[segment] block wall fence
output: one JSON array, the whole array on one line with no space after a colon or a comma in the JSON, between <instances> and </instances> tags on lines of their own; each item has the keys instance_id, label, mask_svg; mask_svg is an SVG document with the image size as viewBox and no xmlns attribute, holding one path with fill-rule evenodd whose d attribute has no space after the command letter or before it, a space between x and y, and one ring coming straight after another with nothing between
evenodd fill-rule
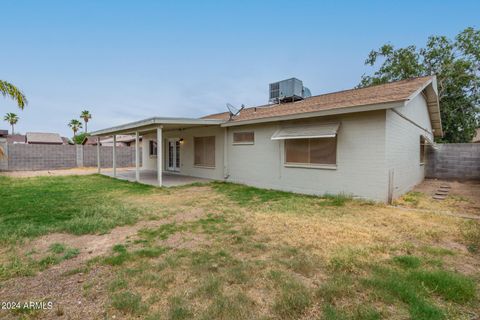
<instances>
[{"instance_id":1,"label":"block wall fence","mask_svg":"<svg viewBox=\"0 0 480 320\"><path fill-rule=\"evenodd\" d=\"M430 146L427 150L426 175L427 178L466 180L480 180L480 143L460 143L456 144L437 144L435 149Z\"/></svg>"},{"instance_id":2,"label":"block wall fence","mask_svg":"<svg viewBox=\"0 0 480 320\"><path fill-rule=\"evenodd\" d=\"M4 151L4 156L0 161L0 171L50 170L74 168L79 167L97 167L97 146L69 145L58 145L8 144L4 141L0 140L0 146ZM135 147L116 147L116 161L117 167L130 167L135 166ZM100 146L100 162L102 168L111 168L113 163L113 147L107 146ZM140 160L142 153L140 149Z\"/></svg>"}]
</instances>

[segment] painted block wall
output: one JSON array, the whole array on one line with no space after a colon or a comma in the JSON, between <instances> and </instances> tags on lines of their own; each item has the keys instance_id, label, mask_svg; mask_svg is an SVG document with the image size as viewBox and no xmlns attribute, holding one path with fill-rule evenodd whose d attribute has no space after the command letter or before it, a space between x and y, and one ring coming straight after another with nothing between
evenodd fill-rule
<instances>
[{"instance_id":1,"label":"painted block wall","mask_svg":"<svg viewBox=\"0 0 480 320\"><path fill-rule=\"evenodd\" d=\"M422 182L425 176L425 164L420 164L420 136L424 135L433 140L432 130L426 101L420 93L411 101L402 107L395 108L394 110L415 122L418 127L390 109L386 111L386 156L387 170L393 170L393 198L396 198L409 191L416 185ZM423 131L420 127L425 128Z\"/></svg>"},{"instance_id":2,"label":"painted block wall","mask_svg":"<svg viewBox=\"0 0 480 320\"><path fill-rule=\"evenodd\" d=\"M333 117L327 117L312 119L308 121L297 121L285 123L273 123L228 128L228 162L229 174L228 181L261 187L310 194L322 195L328 193L335 194L344 193L359 197L373 199L380 201L387 201L387 179L385 157L385 111L373 111ZM271 137L277 129L284 125L297 123L302 124L313 122L320 123L341 122L337 137L337 166L336 170L326 169L291 167L285 166L284 141L272 141ZM255 133L255 145L233 145L233 133L237 131L248 131L252 129Z\"/></svg>"},{"instance_id":3,"label":"painted block wall","mask_svg":"<svg viewBox=\"0 0 480 320\"><path fill-rule=\"evenodd\" d=\"M480 180L480 143L460 143L456 144L437 144L437 149L429 148L428 153L428 160L426 170L426 176L429 178L462 180Z\"/></svg>"},{"instance_id":4,"label":"painted block wall","mask_svg":"<svg viewBox=\"0 0 480 320\"><path fill-rule=\"evenodd\" d=\"M167 153L167 138L184 138L180 146L180 170L178 174L193 176L210 179L214 179L223 180L223 157L224 135L224 129L219 126L210 126L206 127L190 128L182 130L163 131L163 170L167 171L166 167ZM215 168L205 168L194 166L194 137L202 137L205 136L215 136ZM157 156L149 156L149 141L156 141L156 132L142 135L143 164L142 169L149 170L157 170Z\"/></svg>"}]
</instances>

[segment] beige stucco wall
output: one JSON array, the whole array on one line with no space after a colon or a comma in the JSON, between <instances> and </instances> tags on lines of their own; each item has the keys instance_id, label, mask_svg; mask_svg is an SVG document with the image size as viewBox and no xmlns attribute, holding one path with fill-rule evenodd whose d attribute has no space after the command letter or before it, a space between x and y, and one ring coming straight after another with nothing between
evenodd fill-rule
<instances>
[{"instance_id":1,"label":"beige stucco wall","mask_svg":"<svg viewBox=\"0 0 480 320\"><path fill-rule=\"evenodd\" d=\"M383 201L387 199L387 181L385 157L385 111L376 111L345 115L337 117L319 118L310 120L309 122L328 122L337 121L341 123L337 138L337 166L336 170L312 168L288 167L284 165L284 141L271 141L272 134L285 123L272 123L228 128L228 168L229 174L228 181L247 184L255 186L310 194L341 193L350 194L355 196ZM252 129L255 133L255 143L251 145L233 145L232 140L234 131L247 131ZM297 121L298 124L306 121Z\"/></svg>"},{"instance_id":2,"label":"beige stucco wall","mask_svg":"<svg viewBox=\"0 0 480 320\"><path fill-rule=\"evenodd\" d=\"M402 107L398 107L394 109L427 130L429 134L391 110L387 110L386 115L386 155L388 170L393 170L393 199L411 190L414 186L423 181L425 174L425 166L420 164L420 146L419 141L421 135L428 135L433 141L432 129L426 101L423 96L420 94Z\"/></svg>"},{"instance_id":3,"label":"beige stucco wall","mask_svg":"<svg viewBox=\"0 0 480 320\"><path fill-rule=\"evenodd\" d=\"M224 129L219 126L210 126L208 127L201 127L182 130L168 131L163 131L163 162L164 166L163 170L166 171L167 156L166 149L168 138L182 138L184 139L180 146L180 169L179 174L212 179L223 179L223 155L224 133ZM193 137L215 136L215 168L203 168L194 166L194 160ZM142 169L153 170L157 170L157 156L149 156L149 141L152 140L156 141L156 133L142 135L142 148L143 164Z\"/></svg>"}]
</instances>

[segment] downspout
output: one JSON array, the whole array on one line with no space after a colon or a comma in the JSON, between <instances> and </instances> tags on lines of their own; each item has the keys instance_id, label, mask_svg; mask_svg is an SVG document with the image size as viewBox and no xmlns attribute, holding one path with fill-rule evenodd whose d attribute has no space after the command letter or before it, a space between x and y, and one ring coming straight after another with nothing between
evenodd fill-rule
<instances>
[{"instance_id":1,"label":"downspout","mask_svg":"<svg viewBox=\"0 0 480 320\"><path fill-rule=\"evenodd\" d=\"M226 180L229 178L228 161L228 127L225 127L224 130L224 138L223 157L223 167L224 173L223 171L224 176L224 180Z\"/></svg>"}]
</instances>

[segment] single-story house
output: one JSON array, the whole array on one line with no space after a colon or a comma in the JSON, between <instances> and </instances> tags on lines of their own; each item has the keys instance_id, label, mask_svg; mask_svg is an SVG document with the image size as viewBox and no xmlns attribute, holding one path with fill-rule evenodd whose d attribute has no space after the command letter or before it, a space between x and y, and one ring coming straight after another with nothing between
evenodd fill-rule
<instances>
[{"instance_id":1,"label":"single-story house","mask_svg":"<svg viewBox=\"0 0 480 320\"><path fill-rule=\"evenodd\" d=\"M158 185L162 185L163 173L167 172L182 175L234 182L259 187L309 194L345 194L385 202L397 197L410 190L425 178L425 147L427 143L433 144L434 137L443 136L435 76L427 76L367 87L335 92L243 109L237 115L227 112L210 115L200 118L179 118L155 117L93 132L94 136L113 136L133 133L136 138L136 153L139 160L140 145L139 136L143 136L142 147L142 167L137 160L135 178L139 182L141 170L155 171Z\"/></svg>"}]
</instances>

